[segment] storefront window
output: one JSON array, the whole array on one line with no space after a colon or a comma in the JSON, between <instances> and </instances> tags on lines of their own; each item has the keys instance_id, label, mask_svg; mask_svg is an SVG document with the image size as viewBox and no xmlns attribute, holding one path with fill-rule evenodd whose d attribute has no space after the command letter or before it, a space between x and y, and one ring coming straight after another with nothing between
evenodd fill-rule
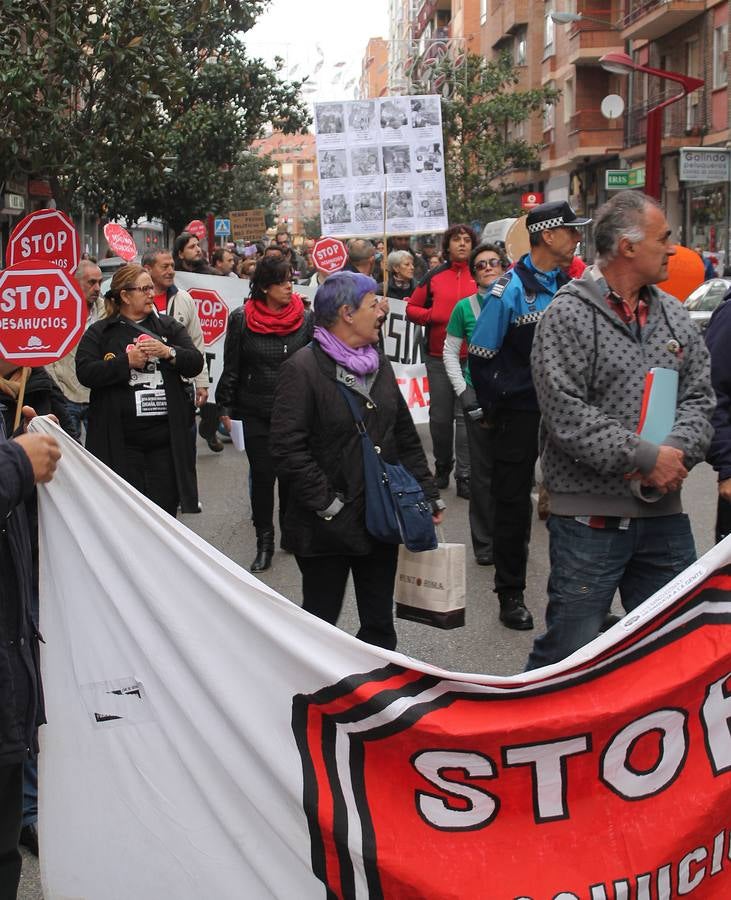
<instances>
[{"instance_id":1,"label":"storefront window","mask_svg":"<svg viewBox=\"0 0 731 900\"><path fill-rule=\"evenodd\" d=\"M701 184L686 189L688 226L685 244L690 247L700 247L704 250L715 255L718 259L717 272L722 273L728 259L729 245L729 184L723 183Z\"/></svg>"}]
</instances>

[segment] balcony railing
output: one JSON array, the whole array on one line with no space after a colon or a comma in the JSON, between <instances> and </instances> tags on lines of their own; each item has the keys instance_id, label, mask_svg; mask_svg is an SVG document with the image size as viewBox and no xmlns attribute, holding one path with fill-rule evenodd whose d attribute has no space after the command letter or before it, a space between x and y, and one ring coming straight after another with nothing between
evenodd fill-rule
<instances>
[{"instance_id":1,"label":"balcony railing","mask_svg":"<svg viewBox=\"0 0 731 900\"><path fill-rule=\"evenodd\" d=\"M622 30L622 38L627 39L643 39L654 40L681 27L705 10L705 0L625 0L623 17L619 24Z\"/></svg>"},{"instance_id":2,"label":"balcony railing","mask_svg":"<svg viewBox=\"0 0 731 900\"><path fill-rule=\"evenodd\" d=\"M569 133L599 131L604 131L621 132L623 127L622 119L609 119L605 117L599 109L585 109L578 111L570 117L569 126Z\"/></svg>"},{"instance_id":3,"label":"balcony railing","mask_svg":"<svg viewBox=\"0 0 731 900\"><path fill-rule=\"evenodd\" d=\"M702 101L693 102L693 94L664 110L662 134L663 138L675 139L700 136L705 132L706 126ZM629 147L645 143L647 135L647 117L648 111L664 99L662 97L649 103L633 107L627 111L625 129L625 145Z\"/></svg>"}]
</instances>

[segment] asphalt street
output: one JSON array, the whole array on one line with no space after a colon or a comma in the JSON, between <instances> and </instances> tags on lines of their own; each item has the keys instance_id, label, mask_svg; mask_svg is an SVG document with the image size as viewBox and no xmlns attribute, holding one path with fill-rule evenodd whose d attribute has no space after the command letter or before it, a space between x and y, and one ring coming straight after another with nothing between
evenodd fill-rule
<instances>
[{"instance_id":1,"label":"asphalt street","mask_svg":"<svg viewBox=\"0 0 731 900\"><path fill-rule=\"evenodd\" d=\"M443 495L448 507L440 540L467 544L466 565L467 610L465 627L452 630L441 630L401 620L397 622L400 652L455 672L509 675L522 670L536 632L512 632L499 624L496 598L492 591L494 569L476 565L471 552L467 519L467 501L455 497L453 480ZM248 568L255 555L255 538L247 493L248 470L245 456L228 443L223 452L215 454L200 440L198 469L202 513L182 517L184 523L237 563ZM691 473L684 489L684 506L691 518L699 556L712 546L716 491L716 478L711 468L703 463ZM544 524L534 517L526 596L526 601L540 627L545 607L545 588L548 572L547 532ZM263 574L261 579L296 604L300 602L300 576L294 557L277 549L272 568ZM38 862L24 852L24 866L19 897L23 900L42 900ZM353 592L349 589L338 626L353 634L358 630ZM428 428L419 426L425 446L429 445Z\"/></svg>"}]
</instances>

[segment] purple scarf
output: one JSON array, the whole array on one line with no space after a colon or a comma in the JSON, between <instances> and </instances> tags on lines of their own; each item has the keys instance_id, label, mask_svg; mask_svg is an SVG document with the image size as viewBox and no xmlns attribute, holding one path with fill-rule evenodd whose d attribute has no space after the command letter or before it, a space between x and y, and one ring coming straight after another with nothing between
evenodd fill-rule
<instances>
[{"instance_id":1,"label":"purple scarf","mask_svg":"<svg viewBox=\"0 0 731 900\"><path fill-rule=\"evenodd\" d=\"M316 326L314 330L314 336L324 352L336 362L354 374L361 376L375 372L379 366L379 358L377 350L372 345L356 348L350 347L331 332L320 326Z\"/></svg>"}]
</instances>

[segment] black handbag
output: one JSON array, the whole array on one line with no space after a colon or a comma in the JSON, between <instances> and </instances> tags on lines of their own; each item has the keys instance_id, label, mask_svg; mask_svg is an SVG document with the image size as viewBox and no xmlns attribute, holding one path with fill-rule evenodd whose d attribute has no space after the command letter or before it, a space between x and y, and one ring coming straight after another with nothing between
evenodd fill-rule
<instances>
[{"instance_id":1,"label":"black handbag","mask_svg":"<svg viewBox=\"0 0 731 900\"><path fill-rule=\"evenodd\" d=\"M361 410L352 392L343 385L337 383L352 413L361 438L364 472L366 518L366 529L372 537L385 543L404 544L409 551L418 552L435 549L438 545L430 504L417 480L401 463L389 464L382 459L379 448L374 445L366 430Z\"/></svg>"}]
</instances>

